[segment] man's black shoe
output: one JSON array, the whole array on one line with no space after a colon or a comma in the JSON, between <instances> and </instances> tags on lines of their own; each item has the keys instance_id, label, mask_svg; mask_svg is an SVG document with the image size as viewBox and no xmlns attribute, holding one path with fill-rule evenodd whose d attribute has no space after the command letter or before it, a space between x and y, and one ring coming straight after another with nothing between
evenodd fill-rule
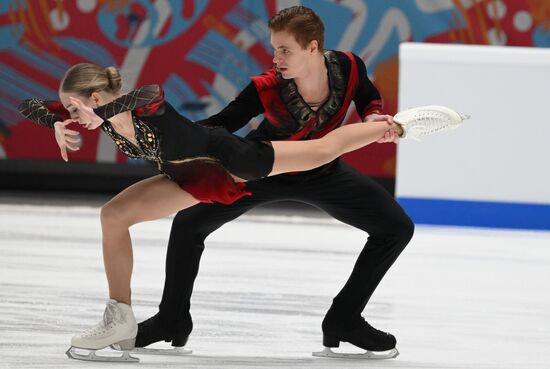
<instances>
[{"instance_id":1,"label":"man's black shoe","mask_svg":"<svg viewBox=\"0 0 550 369\"><path fill-rule=\"evenodd\" d=\"M183 347L187 342L190 333L192 329L192 322L189 328L184 331L176 332L171 331L162 325L158 313L152 317L138 324L138 330L135 343L135 348L142 348L159 341L171 342L171 345L175 347Z\"/></svg>"},{"instance_id":2,"label":"man's black shoe","mask_svg":"<svg viewBox=\"0 0 550 369\"><path fill-rule=\"evenodd\" d=\"M336 323L325 318L322 325L323 335L323 345L326 347L339 347L340 342L347 342L353 345L368 351L386 351L396 348L396 338L392 335L374 328L361 317L351 324L346 324Z\"/></svg>"}]
</instances>

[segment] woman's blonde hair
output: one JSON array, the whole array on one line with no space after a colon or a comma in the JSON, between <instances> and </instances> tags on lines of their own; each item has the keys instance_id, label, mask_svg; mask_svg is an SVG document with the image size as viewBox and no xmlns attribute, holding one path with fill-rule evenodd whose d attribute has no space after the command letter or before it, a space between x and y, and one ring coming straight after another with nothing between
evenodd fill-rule
<instances>
[{"instance_id":1,"label":"woman's blonde hair","mask_svg":"<svg viewBox=\"0 0 550 369\"><path fill-rule=\"evenodd\" d=\"M104 91L110 93L115 93L119 92L122 86L122 79L120 73L117 68L111 66L106 68L103 68L97 65L89 63L81 63L73 66L67 70L61 83L61 90L65 92L75 92L82 96L89 97L95 92Z\"/></svg>"}]
</instances>

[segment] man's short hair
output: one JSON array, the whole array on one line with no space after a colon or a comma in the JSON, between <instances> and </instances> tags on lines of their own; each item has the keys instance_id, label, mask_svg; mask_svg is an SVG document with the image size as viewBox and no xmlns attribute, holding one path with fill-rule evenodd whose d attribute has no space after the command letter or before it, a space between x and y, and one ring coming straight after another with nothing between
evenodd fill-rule
<instances>
[{"instance_id":1,"label":"man's short hair","mask_svg":"<svg viewBox=\"0 0 550 369\"><path fill-rule=\"evenodd\" d=\"M269 29L273 32L285 31L293 35L301 47L305 49L310 42L314 40L318 41L318 47L321 52L324 50L324 25L320 18L312 9L302 6L294 6L281 10L269 20L268 25Z\"/></svg>"}]
</instances>

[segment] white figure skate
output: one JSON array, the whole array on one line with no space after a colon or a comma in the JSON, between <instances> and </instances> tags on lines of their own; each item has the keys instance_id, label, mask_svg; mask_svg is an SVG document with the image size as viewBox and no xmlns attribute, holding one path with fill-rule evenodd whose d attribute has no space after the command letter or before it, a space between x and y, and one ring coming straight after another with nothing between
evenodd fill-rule
<instances>
[{"instance_id":1,"label":"white figure skate","mask_svg":"<svg viewBox=\"0 0 550 369\"><path fill-rule=\"evenodd\" d=\"M137 333L137 324L131 306L110 299L105 309L102 321L95 326L86 330L82 333L75 335L71 340L71 346L66 353L69 358L90 361L129 362L139 362L138 358L130 356L130 352L134 347L135 340ZM96 351L110 346L115 347L123 351L122 356L110 356L96 355ZM79 353L79 351L87 351L87 353Z\"/></svg>"},{"instance_id":2,"label":"white figure skate","mask_svg":"<svg viewBox=\"0 0 550 369\"><path fill-rule=\"evenodd\" d=\"M401 138L418 140L423 136L439 132L450 129L455 129L466 119L471 118L467 115L464 115L444 106L432 105L422 106L398 112L394 117L394 121L400 124L404 132Z\"/></svg>"}]
</instances>

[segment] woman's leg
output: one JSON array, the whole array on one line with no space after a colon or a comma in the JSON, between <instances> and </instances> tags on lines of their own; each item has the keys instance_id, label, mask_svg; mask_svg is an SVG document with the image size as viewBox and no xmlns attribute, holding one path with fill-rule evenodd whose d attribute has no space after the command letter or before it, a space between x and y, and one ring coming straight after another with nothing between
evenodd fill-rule
<instances>
[{"instance_id":1,"label":"woman's leg","mask_svg":"<svg viewBox=\"0 0 550 369\"><path fill-rule=\"evenodd\" d=\"M305 141L272 141L275 154L274 164L270 176L287 172L302 171L313 169L327 163L348 152L358 149L376 141L384 136L384 133L391 129L397 129L398 133L402 132L400 126L396 124L390 124L383 121L381 122L373 122L349 124L338 128L330 132L322 138Z\"/></svg>"},{"instance_id":2,"label":"woman's leg","mask_svg":"<svg viewBox=\"0 0 550 369\"><path fill-rule=\"evenodd\" d=\"M133 259L132 246L128 227L138 223L158 219L194 205L199 202L188 193L182 189L174 182L161 175L157 175L139 182L125 189L106 204L101 211L101 221L103 237L103 253L105 269L108 281L110 298L127 304L131 303L130 292L130 284L133 265Z\"/></svg>"}]
</instances>

